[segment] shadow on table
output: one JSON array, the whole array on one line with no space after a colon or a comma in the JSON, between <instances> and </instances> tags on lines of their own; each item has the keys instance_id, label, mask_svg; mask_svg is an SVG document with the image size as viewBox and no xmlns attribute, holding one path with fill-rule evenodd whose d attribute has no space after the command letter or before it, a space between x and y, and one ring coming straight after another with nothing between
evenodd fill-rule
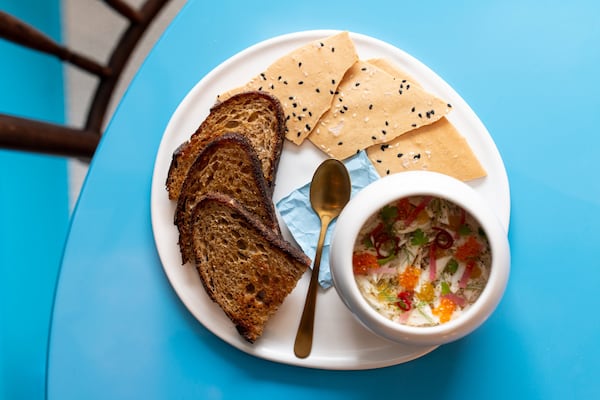
<instances>
[{"instance_id":1,"label":"shadow on table","mask_svg":"<svg viewBox=\"0 0 600 400\"><path fill-rule=\"evenodd\" d=\"M404 364L376 369L357 371L335 371L304 368L280 364L254 357L238 350L214 336L189 316L189 321L198 338L214 357L227 365L228 374L234 382L240 376L240 382L251 381L259 394L261 387L279 386L282 392L288 391L295 394L313 394L333 399L363 399L388 398L392 395L398 395L404 398L446 398L450 397L485 398L493 389L495 396L503 397L512 396L531 398L539 398L539 391L532 378L534 373L524 360L527 360L526 349L507 347L509 342L500 340L504 334L518 338L518 327L511 326L510 319L500 316L493 318L471 335L456 342L444 345L423 357ZM214 389L224 391L218 395L228 398L229 390L236 391L243 390L238 387ZM484 382L501 381L507 384L492 388ZM510 340L512 347L516 340ZM215 371L220 367L215 364Z\"/></svg>"}]
</instances>

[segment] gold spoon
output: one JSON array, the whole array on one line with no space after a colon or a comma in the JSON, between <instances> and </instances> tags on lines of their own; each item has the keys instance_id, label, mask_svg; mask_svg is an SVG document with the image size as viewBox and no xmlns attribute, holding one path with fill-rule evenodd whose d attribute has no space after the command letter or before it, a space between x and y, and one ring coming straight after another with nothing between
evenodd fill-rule
<instances>
[{"instance_id":1,"label":"gold spoon","mask_svg":"<svg viewBox=\"0 0 600 400\"><path fill-rule=\"evenodd\" d=\"M312 347L315 307L321 256L327 229L331 221L336 218L350 199L351 183L347 170L343 163L334 159L328 159L319 166L313 176L310 187L310 200L312 208L320 218L321 226L311 277L303 311L296 337L294 347L294 354L300 358L305 358L310 354Z\"/></svg>"}]
</instances>

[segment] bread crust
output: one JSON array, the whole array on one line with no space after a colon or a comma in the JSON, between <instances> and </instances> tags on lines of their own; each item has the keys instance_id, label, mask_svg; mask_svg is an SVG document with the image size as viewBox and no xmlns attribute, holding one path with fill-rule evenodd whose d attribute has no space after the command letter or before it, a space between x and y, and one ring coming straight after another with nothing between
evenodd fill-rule
<instances>
[{"instance_id":1,"label":"bread crust","mask_svg":"<svg viewBox=\"0 0 600 400\"><path fill-rule=\"evenodd\" d=\"M228 132L236 132L247 137L258 154L261 162L262 170L270 192L273 192L276 173L283 146L286 128L284 113L281 104L277 98L267 93L259 91L249 91L237 94L224 101L216 103L211 109L209 114L196 131L191 135L190 139L179 146L174 152L167 176L166 185L170 200L174 200L179 197L183 183L192 164L200 152L211 140ZM265 121L268 126L261 125Z\"/></svg>"},{"instance_id":2,"label":"bread crust","mask_svg":"<svg viewBox=\"0 0 600 400\"><path fill-rule=\"evenodd\" d=\"M179 245L183 264L192 261L193 255L191 217L192 211L200 197L210 192L220 192L236 199L247 211L255 213L260 219L262 223L276 233L281 234L274 206L270 197L270 193L263 175L259 159L248 139L244 136L236 133L227 133L214 139L205 146L189 169L178 199L175 214L174 222L179 232Z\"/></svg>"},{"instance_id":3,"label":"bread crust","mask_svg":"<svg viewBox=\"0 0 600 400\"><path fill-rule=\"evenodd\" d=\"M252 214L248 212L234 199L219 193L209 193L200 199L193 212L195 260L201 281L210 298L220 306L244 339L252 344L260 337L269 318L274 314L309 266L311 262L308 257L265 226ZM216 227L219 231L213 235Z\"/></svg>"}]
</instances>

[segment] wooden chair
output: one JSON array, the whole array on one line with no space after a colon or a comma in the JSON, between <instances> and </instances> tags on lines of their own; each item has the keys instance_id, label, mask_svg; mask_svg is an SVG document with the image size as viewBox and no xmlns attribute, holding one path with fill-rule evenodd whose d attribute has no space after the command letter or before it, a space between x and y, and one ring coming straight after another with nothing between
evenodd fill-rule
<instances>
[{"instance_id":1,"label":"wooden chair","mask_svg":"<svg viewBox=\"0 0 600 400\"><path fill-rule=\"evenodd\" d=\"M39 31L5 12L0 11L0 37L15 43L56 57L98 77L98 82L87 113L87 118L83 127L73 127L8 115L0 113L0 148L33 152L88 159L92 158L101 136L108 106L120 77L134 49L151 23L169 0L147 0L137 10L122 0L103 0L106 5L128 20L128 26L115 45L105 66L78 52L73 51L54 41Z\"/></svg>"}]
</instances>

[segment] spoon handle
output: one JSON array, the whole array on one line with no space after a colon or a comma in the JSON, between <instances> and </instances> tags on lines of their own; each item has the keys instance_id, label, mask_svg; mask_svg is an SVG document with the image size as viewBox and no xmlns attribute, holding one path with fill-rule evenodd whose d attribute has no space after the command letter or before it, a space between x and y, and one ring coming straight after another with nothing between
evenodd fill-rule
<instances>
[{"instance_id":1,"label":"spoon handle","mask_svg":"<svg viewBox=\"0 0 600 400\"><path fill-rule=\"evenodd\" d=\"M315 258L308 290L303 311L296 336L294 347L294 353L299 358L305 358L310 354L312 347L314 324L314 319L316 304L316 298L318 286L318 280L322 250L327 229L331 219L328 215L321 218L321 228L316 251Z\"/></svg>"}]
</instances>

